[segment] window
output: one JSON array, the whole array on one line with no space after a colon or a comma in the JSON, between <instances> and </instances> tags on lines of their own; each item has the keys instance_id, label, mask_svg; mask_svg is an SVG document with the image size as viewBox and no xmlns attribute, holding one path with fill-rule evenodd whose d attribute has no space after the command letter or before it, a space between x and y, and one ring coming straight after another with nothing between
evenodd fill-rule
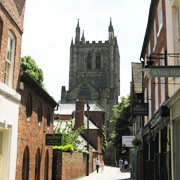
<instances>
[{"instance_id":1,"label":"window","mask_svg":"<svg viewBox=\"0 0 180 180\"><path fill-rule=\"evenodd\" d=\"M158 7L158 28L159 28L157 36L159 36L160 33L163 25L163 17L162 4L162 0L159 0Z\"/></svg>"},{"instance_id":2,"label":"window","mask_svg":"<svg viewBox=\"0 0 180 180\"><path fill-rule=\"evenodd\" d=\"M152 116L151 105L152 100L151 91L151 79L149 79L148 90L148 96L149 110L149 118L150 120Z\"/></svg>"},{"instance_id":3,"label":"window","mask_svg":"<svg viewBox=\"0 0 180 180\"><path fill-rule=\"evenodd\" d=\"M154 52L156 47L157 41L156 28L156 18L154 21L154 46L153 50Z\"/></svg>"},{"instance_id":4,"label":"window","mask_svg":"<svg viewBox=\"0 0 180 180\"><path fill-rule=\"evenodd\" d=\"M147 88L145 88L144 93L144 101L146 104L148 100L147 93ZM145 116L145 121L144 123L146 126L147 122L147 116Z\"/></svg>"},{"instance_id":5,"label":"window","mask_svg":"<svg viewBox=\"0 0 180 180\"><path fill-rule=\"evenodd\" d=\"M87 85L88 84L83 84L81 87L79 94L79 98L91 99L91 94L89 89Z\"/></svg>"},{"instance_id":6,"label":"window","mask_svg":"<svg viewBox=\"0 0 180 180\"><path fill-rule=\"evenodd\" d=\"M38 120L39 126L42 121L42 106L40 102L38 105Z\"/></svg>"},{"instance_id":7,"label":"window","mask_svg":"<svg viewBox=\"0 0 180 180\"><path fill-rule=\"evenodd\" d=\"M26 106L26 116L28 120L29 122L32 114L32 102L31 95L29 94L27 95Z\"/></svg>"},{"instance_id":8,"label":"window","mask_svg":"<svg viewBox=\"0 0 180 180\"><path fill-rule=\"evenodd\" d=\"M158 77L155 77L155 111L157 111L159 106L158 97L159 99L158 88L159 90Z\"/></svg>"},{"instance_id":9,"label":"window","mask_svg":"<svg viewBox=\"0 0 180 180\"><path fill-rule=\"evenodd\" d=\"M7 48L6 61L5 68L4 83L10 87L12 87L13 75L14 64L15 50L15 39L14 35L10 32L9 31L8 43Z\"/></svg>"},{"instance_id":10,"label":"window","mask_svg":"<svg viewBox=\"0 0 180 180\"><path fill-rule=\"evenodd\" d=\"M161 105L164 101L165 103L165 77L161 77L160 79L161 87ZM164 66L165 64L164 59L161 59L160 62L160 66ZM164 48L162 48L161 53L164 53Z\"/></svg>"},{"instance_id":11,"label":"window","mask_svg":"<svg viewBox=\"0 0 180 180\"><path fill-rule=\"evenodd\" d=\"M47 127L50 127L50 111L48 107L47 114Z\"/></svg>"},{"instance_id":12,"label":"window","mask_svg":"<svg viewBox=\"0 0 180 180\"><path fill-rule=\"evenodd\" d=\"M40 152L39 147L36 154L35 165L35 180L39 180L40 178Z\"/></svg>"},{"instance_id":13,"label":"window","mask_svg":"<svg viewBox=\"0 0 180 180\"><path fill-rule=\"evenodd\" d=\"M48 176L49 164L49 153L47 149L46 153L45 162L45 167L44 176L44 180L48 180ZM83 155L83 157L84 157L84 156Z\"/></svg>"},{"instance_id":14,"label":"window","mask_svg":"<svg viewBox=\"0 0 180 180\"><path fill-rule=\"evenodd\" d=\"M1 46L2 38L3 26L3 22L0 17L0 53L1 51Z\"/></svg>"},{"instance_id":15,"label":"window","mask_svg":"<svg viewBox=\"0 0 180 180\"><path fill-rule=\"evenodd\" d=\"M29 178L29 149L26 145L26 147L24 151L23 157L22 172L22 180L28 180Z\"/></svg>"},{"instance_id":16,"label":"window","mask_svg":"<svg viewBox=\"0 0 180 180\"><path fill-rule=\"evenodd\" d=\"M98 53L96 57L96 69L100 69L101 63L101 59L99 53Z\"/></svg>"},{"instance_id":17,"label":"window","mask_svg":"<svg viewBox=\"0 0 180 180\"><path fill-rule=\"evenodd\" d=\"M88 70L92 69L92 58L90 54L89 54L87 58L87 68Z\"/></svg>"}]
</instances>

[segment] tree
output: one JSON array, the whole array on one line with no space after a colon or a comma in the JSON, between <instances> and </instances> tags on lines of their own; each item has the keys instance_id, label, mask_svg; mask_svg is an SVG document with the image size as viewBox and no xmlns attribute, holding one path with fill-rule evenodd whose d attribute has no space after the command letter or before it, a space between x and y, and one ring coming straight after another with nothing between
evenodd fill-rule
<instances>
[{"instance_id":1,"label":"tree","mask_svg":"<svg viewBox=\"0 0 180 180\"><path fill-rule=\"evenodd\" d=\"M117 154L117 157L118 159L123 156L128 156L128 148L124 147L122 147L122 136L129 135L130 133L129 125L130 125L129 121L130 115L130 96L126 97L128 98L122 97L121 98L121 103L118 104L113 107L113 111L114 113L112 119L111 117L111 122L112 122L114 126L113 129L111 136L113 145L115 146Z\"/></svg>"},{"instance_id":2,"label":"tree","mask_svg":"<svg viewBox=\"0 0 180 180\"><path fill-rule=\"evenodd\" d=\"M43 79L44 81L43 71L37 66L35 62L31 57L32 56L25 56L21 58L21 61L20 68L26 72L33 78L34 78L41 87L44 88Z\"/></svg>"},{"instance_id":3,"label":"tree","mask_svg":"<svg viewBox=\"0 0 180 180\"><path fill-rule=\"evenodd\" d=\"M66 122L65 128L63 125L63 121L62 120L58 120L58 122L57 126L54 127L54 134L60 134L62 135L61 142L61 147L66 146L70 146L68 145L72 146L72 147L75 151L79 151L87 153L87 149L86 147L82 147L81 143L82 143L79 139L78 137L83 133L84 126L82 126L82 127L75 130L72 130L72 121ZM82 149L80 148L81 146L82 148ZM57 148L58 150L58 147Z\"/></svg>"},{"instance_id":4,"label":"tree","mask_svg":"<svg viewBox=\"0 0 180 180\"><path fill-rule=\"evenodd\" d=\"M102 147L103 154L104 153L105 153L108 143L107 143L105 130L105 126L102 126L103 142Z\"/></svg>"}]
</instances>

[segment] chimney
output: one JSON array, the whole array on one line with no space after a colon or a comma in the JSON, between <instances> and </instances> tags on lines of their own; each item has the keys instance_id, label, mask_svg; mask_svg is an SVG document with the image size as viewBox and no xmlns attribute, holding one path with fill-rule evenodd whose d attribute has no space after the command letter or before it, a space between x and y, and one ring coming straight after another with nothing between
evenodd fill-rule
<instances>
[{"instance_id":1,"label":"chimney","mask_svg":"<svg viewBox=\"0 0 180 180\"><path fill-rule=\"evenodd\" d=\"M76 105L75 116L75 129L77 129L83 126L84 126L84 114L85 116L84 107L84 98L80 98L80 99L76 101Z\"/></svg>"}]
</instances>

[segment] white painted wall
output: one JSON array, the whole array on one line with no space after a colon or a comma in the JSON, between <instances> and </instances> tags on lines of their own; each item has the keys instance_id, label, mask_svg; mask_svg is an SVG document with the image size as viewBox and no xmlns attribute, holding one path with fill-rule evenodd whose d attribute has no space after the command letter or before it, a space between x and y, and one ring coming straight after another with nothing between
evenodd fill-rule
<instances>
[{"instance_id":1,"label":"white painted wall","mask_svg":"<svg viewBox=\"0 0 180 180\"><path fill-rule=\"evenodd\" d=\"M18 121L19 107L19 103L21 98L20 94L9 88L9 87L2 83L0 83L0 131L3 132L2 153L0 156L0 173L0 180L13 180L15 179L16 167L17 144L18 130Z\"/></svg>"}]
</instances>

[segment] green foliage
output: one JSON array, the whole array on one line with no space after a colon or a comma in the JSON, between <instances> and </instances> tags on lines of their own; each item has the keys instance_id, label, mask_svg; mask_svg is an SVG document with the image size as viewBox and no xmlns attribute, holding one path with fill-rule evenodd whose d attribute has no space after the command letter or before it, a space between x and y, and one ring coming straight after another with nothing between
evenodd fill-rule
<instances>
[{"instance_id":1,"label":"green foliage","mask_svg":"<svg viewBox=\"0 0 180 180\"><path fill-rule=\"evenodd\" d=\"M74 152L74 148L72 144L67 144L69 145L61 146L53 146L53 149L62 150L60 151L67 152Z\"/></svg>"},{"instance_id":2,"label":"green foliage","mask_svg":"<svg viewBox=\"0 0 180 180\"><path fill-rule=\"evenodd\" d=\"M37 66L35 62L31 57L32 56L25 56L21 58L21 62L20 67L22 69L26 72L33 78L35 79L40 86L44 88L43 79L44 81L43 71Z\"/></svg>"},{"instance_id":3,"label":"green foliage","mask_svg":"<svg viewBox=\"0 0 180 180\"><path fill-rule=\"evenodd\" d=\"M135 137L132 142L133 146L136 147L142 144L142 141L136 137Z\"/></svg>"},{"instance_id":4,"label":"green foliage","mask_svg":"<svg viewBox=\"0 0 180 180\"><path fill-rule=\"evenodd\" d=\"M113 125L113 131L111 134L111 136L112 142L115 147L117 151L117 155L120 156L123 154L128 152L128 148L122 147L122 136L129 135L130 133L129 124L130 126L128 119L129 121L130 115L130 96L126 97L128 98L122 97L121 98L121 103L118 104L113 107L113 111L114 113L112 119L111 117L111 122Z\"/></svg>"},{"instance_id":5,"label":"green foliage","mask_svg":"<svg viewBox=\"0 0 180 180\"><path fill-rule=\"evenodd\" d=\"M102 147L103 154L104 153L105 153L108 143L107 143L105 130L105 126L102 126L103 142Z\"/></svg>"},{"instance_id":6,"label":"green foliage","mask_svg":"<svg viewBox=\"0 0 180 180\"><path fill-rule=\"evenodd\" d=\"M61 146L59 147L63 147L68 145L72 145L72 146L74 150L72 151L77 151L81 152L88 153L87 149L88 148L84 147L81 149L77 148L81 145L82 142L78 139L78 137L82 132L84 128L84 126L83 126L80 128L76 130L72 130L72 121L68 122L66 122L66 125L64 129L62 126L63 121L61 120L59 120L57 125L54 129L54 134L60 134L62 135L61 142Z\"/></svg>"}]
</instances>

